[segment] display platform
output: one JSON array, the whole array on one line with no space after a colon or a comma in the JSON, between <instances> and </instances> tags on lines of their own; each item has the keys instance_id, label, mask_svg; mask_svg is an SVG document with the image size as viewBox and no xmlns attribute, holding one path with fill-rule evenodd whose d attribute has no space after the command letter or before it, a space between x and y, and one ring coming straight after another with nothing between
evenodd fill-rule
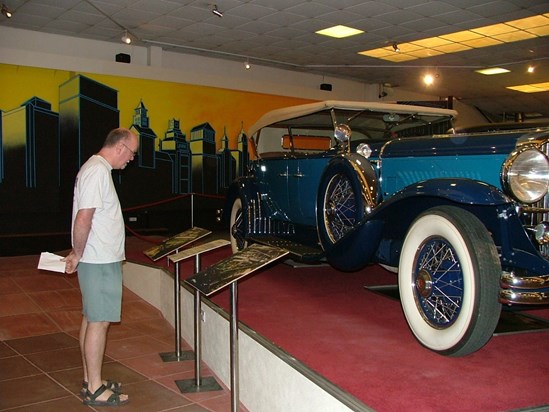
<instances>
[{"instance_id":1,"label":"display platform","mask_svg":"<svg viewBox=\"0 0 549 412\"><path fill-rule=\"evenodd\" d=\"M376 265L354 273L340 272L327 266L294 268L284 264L268 267L258 275L249 277L239 285L239 315L241 331L245 329L251 340L256 341L264 348L249 354L249 339L241 338L243 364L254 366L241 371L242 378L241 399L247 407L281 404L292 410L292 404L283 404L288 399L295 401L309 399L300 410L311 410L308 405L319 405L316 400L325 405L330 393L351 410L406 410L406 405L420 404L425 411L438 411L444 405L452 405L458 411L534 410L549 403L546 385L549 359L546 355L548 330L494 336L483 348L473 354L460 358L441 356L421 346L410 332L399 302L368 289L364 285L379 286L395 284L396 275ZM225 383L229 381L227 361L229 290L220 290L203 301L213 310L206 309L206 331L205 359ZM230 249L204 257L207 266L231 255ZM527 311L549 321L549 308ZM307 381L298 386L295 376L288 376L284 371L294 370ZM314 398L308 398L315 384L323 388L322 394L314 391ZM258 354L274 354L279 360L267 360ZM514 387L513 393L501 391L501 387ZM283 389L284 395L271 389L263 391L265 387ZM211 311L221 314L220 324ZM504 367L510 362L514 365L511 371ZM332 406L330 411L340 411L342 407ZM192 262L188 262L187 270L192 270Z\"/></svg>"}]
</instances>

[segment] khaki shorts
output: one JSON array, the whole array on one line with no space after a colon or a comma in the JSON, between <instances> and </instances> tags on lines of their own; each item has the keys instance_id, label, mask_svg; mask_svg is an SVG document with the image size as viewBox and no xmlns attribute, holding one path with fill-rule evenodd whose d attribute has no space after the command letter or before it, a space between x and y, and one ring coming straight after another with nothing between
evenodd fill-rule
<instances>
[{"instance_id":1,"label":"khaki shorts","mask_svg":"<svg viewBox=\"0 0 549 412\"><path fill-rule=\"evenodd\" d=\"M78 266L78 277L82 298L82 313L89 322L120 322L121 316L122 286L122 262L109 263L105 264L94 264L81 262Z\"/></svg>"}]
</instances>

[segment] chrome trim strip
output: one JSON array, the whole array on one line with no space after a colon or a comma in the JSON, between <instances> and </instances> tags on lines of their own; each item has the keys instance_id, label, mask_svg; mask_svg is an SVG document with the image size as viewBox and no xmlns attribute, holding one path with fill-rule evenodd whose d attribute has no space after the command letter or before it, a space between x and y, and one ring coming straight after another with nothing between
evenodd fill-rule
<instances>
[{"instance_id":1,"label":"chrome trim strip","mask_svg":"<svg viewBox=\"0 0 549 412\"><path fill-rule=\"evenodd\" d=\"M541 275L528 277L524 276L518 276L513 272L507 272L503 271L500 281L500 286L505 289L540 289L544 288L549 287L549 275Z\"/></svg>"},{"instance_id":2,"label":"chrome trim strip","mask_svg":"<svg viewBox=\"0 0 549 412\"><path fill-rule=\"evenodd\" d=\"M549 294L542 292L519 292L509 289L500 290L499 302L503 304L519 304L536 305L540 305L549 303Z\"/></svg>"}]
</instances>

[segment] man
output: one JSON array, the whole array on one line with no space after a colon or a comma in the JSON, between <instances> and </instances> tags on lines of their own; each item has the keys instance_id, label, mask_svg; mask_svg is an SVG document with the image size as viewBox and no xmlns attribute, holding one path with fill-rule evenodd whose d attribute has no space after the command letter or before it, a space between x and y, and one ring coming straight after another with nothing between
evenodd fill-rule
<instances>
[{"instance_id":1,"label":"man","mask_svg":"<svg viewBox=\"0 0 549 412\"><path fill-rule=\"evenodd\" d=\"M107 334L110 322L120 322L122 293L122 263L125 258L125 227L120 204L112 178L111 169L123 169L134 158L139 145L137 136L126 128L116 128L109 133L99 153L90 157L77 174L74 190L72 221L72 251L64 260L66 264L65 269L67 273L74 273L78 267L78 277L82 295L83 317L79 336L83 363L83 388L84 404L98 406L113 406L125 404L129 400L127 395L120 393L120 384L116 382L104 381L101 374Z\"/></svg>"}]
</instances>

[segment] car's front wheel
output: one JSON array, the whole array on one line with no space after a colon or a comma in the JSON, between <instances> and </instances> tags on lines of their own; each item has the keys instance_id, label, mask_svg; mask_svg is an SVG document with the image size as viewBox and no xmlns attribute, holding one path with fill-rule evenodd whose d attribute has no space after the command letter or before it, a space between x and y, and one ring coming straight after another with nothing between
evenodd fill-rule
<instances>
[{"instance_id":1,"label":"car's front wheel","mask_svg":"<svg viewBox=\"0 0 549 412\"><path fill-rule=\"evenodd\" d=\"M242 201L238 196L234 201L231 209L230 220L230 236L231 246L233 253L235 253L247 247L249 245L245 239L245 225L243 215Z\"/></svg>"},{"instance_id":2,"label":"car's front wheel","mask_svg":"<svg viewBox=\"0 0 549 412\"><path fill-rule=\"evenodd\" d=\"M361 196L361 187L353 170L347 163L342 161L331 164L323 175L319 188L317 203L317 220L319 237L324 250L329 250L333 244L337 243L341 239L364 217L364 207Z\"/></svg>"},{"instance_id":3,"label":"car's front wheel","mask_svg":"<svg viewBox=\"0 0 549 412\"><path fill-rule=\"evenodd\" d=\"M501 268L496 247L486 228L476 216L460 208L449 206L440 206L426 211L414 221L407 233L401 253L398 277L401 302L406 319L415 337L426 347L443 355L460 356L469 354L481 348L491 337L499 319L501 307L498 301L499 280L501 273Z\"/></svg>"}]
</instances>

